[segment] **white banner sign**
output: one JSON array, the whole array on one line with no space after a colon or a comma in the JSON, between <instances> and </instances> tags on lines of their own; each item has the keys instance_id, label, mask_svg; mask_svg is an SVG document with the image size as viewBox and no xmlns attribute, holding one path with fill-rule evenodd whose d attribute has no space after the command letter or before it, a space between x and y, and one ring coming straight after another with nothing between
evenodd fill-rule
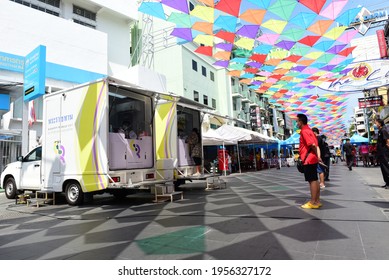
<instances>
[{"instance_id":1,"label":"white banner sign","mask_svg":"<svg viewBox=\"0 0 389 280\"><path fill-rule=\"evenodd\" d=\"M342 77L330 82L325 82L320 85L321 89L329 91L341 91L346 92L359 91L371 89L381 87L389 84L389 60L370 60L351 64L346 68L350 68L350 71Z\"/></svg>"}]
</instances>

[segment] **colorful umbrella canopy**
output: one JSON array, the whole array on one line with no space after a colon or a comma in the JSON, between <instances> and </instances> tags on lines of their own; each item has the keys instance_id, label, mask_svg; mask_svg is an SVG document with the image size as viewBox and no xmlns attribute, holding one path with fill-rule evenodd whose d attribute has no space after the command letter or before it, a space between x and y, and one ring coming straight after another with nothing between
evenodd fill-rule
<instances>
[{"instance_id":1,"label":"colorful umbrella canopy","mask_svg":"<svg viewBox=\"0 0 389 280\"><path fill-rule=\"evenodd\" d=\"M234 1L226 0L215 1L203 0L190 11L188 0L155 0L141 3L138 11L175 23L176 27L171 34L186 41L192 41L200 44L196 52L216 59L214 65L226 68L230 71L230 75L238 78L257 93L269 98L275 106L280 106L287 112L301 112L312 115L312 120L323 125L323 129L329 129L335 125L342 127L342 116L345 112L345 95L330 95L317 98L316 93L311 94L321 83L334 80L342 75L353 60L348 57L354 49L348 45L357 32L353 30L346 31L346 27L362 9L358 8L342 11L348 0L238 0Z\"/></svg>"}]
</instances>

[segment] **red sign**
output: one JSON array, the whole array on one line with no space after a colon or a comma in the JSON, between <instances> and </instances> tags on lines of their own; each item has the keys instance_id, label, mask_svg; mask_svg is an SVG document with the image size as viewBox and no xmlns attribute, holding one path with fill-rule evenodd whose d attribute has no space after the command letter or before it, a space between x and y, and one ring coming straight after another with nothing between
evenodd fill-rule
<instances>
[{"instance_id":1,"label":"red sign","mask_svg":"<svg viewBox=\"0 0 389 280\"><path fill-rule=\"evenodd\" d=\"M387 49L387 45L385 37L384 30L377 30L376 32L378 40L379 47L380 53L381 58L385 58L388 57Z\"/></svg>"},{"instance_id":2,"label":"red sign","mask_svg":"<svg viewBox=\"0 0 389 280\"><path fill-rule=\"evenodd\" d=\"M358 98L359 107L360 109L365 108L376 107L383 106L382 94L378 96L369 97L363 98Z\"/></svg>"}]
</instances>

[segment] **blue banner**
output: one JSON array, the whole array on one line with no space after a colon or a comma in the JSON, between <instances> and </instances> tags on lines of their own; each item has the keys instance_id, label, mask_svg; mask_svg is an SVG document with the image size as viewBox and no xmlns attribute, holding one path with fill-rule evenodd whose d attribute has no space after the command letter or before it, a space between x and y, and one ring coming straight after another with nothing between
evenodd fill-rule
<instances>
[{"instance_id":1,"label":"blue banner","mask_svg":"<svg viewBox=\"0 0 389 280\"><path fill-rule=\"evenodd\" d=\"M40 45L25 57L24 78L24 100L29 101L34 99L40 96L45 94L46 65L46 48L47 47Z\"/></svg>"},{"instance_id":2,"label":"blue banner","mask_svg":"<svg viewBox=\"0 0 389 280\"><path fill-rule=\"evenodd\" d=\"M9 111L10 107L10 98L9 94L3 93L5 94L0 93L0 110L2 110Z\"/></svg>"}]
</instances>

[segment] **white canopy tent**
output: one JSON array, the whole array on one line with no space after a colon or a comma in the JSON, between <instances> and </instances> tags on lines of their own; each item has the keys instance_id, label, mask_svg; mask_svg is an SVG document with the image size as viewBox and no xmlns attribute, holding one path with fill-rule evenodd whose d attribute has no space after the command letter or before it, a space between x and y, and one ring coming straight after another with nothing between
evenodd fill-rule
<instances>
[{"instance_id":1,"label":"white canopy tent","mask_svg":"<svg viewBox=\"0 0 389 280\"><path fill-rule=\"evenodd\" d=\"M203 145L205 146L220 145L235 145L237 144L237 140L225 137L224 137L217 132L216 130L210 129L209 130L202 134Z\"/></svg>"},{"instance_id":2,"label":"white canopy tent","mask_svg":"<svg viewBox=\"0 0 389 280\"><path fill-rule=\"evenodd\" d=\"M237 145L239 150L239 143L253 144L257 144L259 143L263 144L268 143L276 143L277 141L266 135L253 131L244 128L236 127L229 125L225 124L215 130L210 129L206 132L202 134L203 142L203 146L221 145L225 146L226 145ZM238 159L239 171L240 169L240 163L239 152L238 153Z\"/></svg>"}]
</instances>

